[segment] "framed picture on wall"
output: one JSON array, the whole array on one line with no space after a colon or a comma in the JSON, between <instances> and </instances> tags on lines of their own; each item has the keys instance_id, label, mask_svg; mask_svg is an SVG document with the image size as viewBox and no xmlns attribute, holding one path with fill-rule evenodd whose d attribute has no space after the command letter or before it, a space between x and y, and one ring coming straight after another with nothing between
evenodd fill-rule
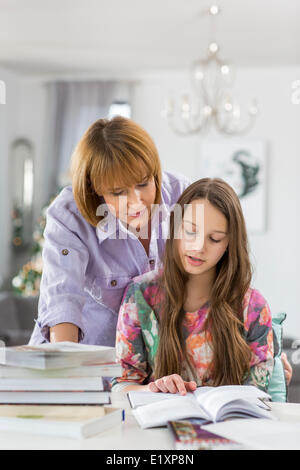
<instances>
[{"instance_id":1,"label":"framed picture on wall","mask_svg":"<svg viewBox=\"0 0 300 470\"><path fill-rule=\"evenodd\" d=\"M234 139L210 140L202 141L199 162L199 173L200 177L216 177L224 179L227 183L231 185L237 194L240 200L249 233L263 233L266 229L266 142L259 140Z\"/></svg>"}]
</instances>

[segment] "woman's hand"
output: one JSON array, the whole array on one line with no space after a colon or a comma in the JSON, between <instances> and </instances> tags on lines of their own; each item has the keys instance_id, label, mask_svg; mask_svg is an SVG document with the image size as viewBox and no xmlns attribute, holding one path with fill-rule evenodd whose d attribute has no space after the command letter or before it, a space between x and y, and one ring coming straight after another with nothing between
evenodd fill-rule
<instances>
[{"instance_id":1,"label":"woman's hand","mask_svg":"<svg viewBox=\"0 0 300 470\"><path fill-rule=\"evenodd\" d=\"M281 359L283 363L285 376L287 384L288 385L289 385L292 377L293 371L291 364L289 362L285 353L282 353L281 355Z\"/></svg>"},{"instance_id":2,"label":"woman's hand","mask_svg":"<svg viewBox=\"0 0 300 470\"><path fill-rule=\"evenodd\" d=\"M174 394L179 392L182 395L186 395L187 392L191 392L195 390L197 386L196 382L192 381L188 382L184 381L178 374L171 374L173 375L166 376L149 383L148 386L149 391L153 392L157 392L172 393Z\"/></svg>"}]
</instances>

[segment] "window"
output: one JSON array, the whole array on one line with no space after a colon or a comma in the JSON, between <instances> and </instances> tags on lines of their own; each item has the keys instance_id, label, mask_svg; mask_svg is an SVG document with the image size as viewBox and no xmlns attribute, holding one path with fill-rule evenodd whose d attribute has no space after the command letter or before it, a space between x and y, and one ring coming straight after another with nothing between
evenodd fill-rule
<instances>
[{"instance_id":1,"label":"window","mask_svg":"<svg viewBox=\"0 0 300 470\"><path fill-rule=\"evenodd\" d=\"M132 117L131 116L131 107L128 102L122 101L116 101L111 104L111 105L109 109L108 116L109 120L115 116L122 116L128 118Z\"/></svg>"}]
</instances>

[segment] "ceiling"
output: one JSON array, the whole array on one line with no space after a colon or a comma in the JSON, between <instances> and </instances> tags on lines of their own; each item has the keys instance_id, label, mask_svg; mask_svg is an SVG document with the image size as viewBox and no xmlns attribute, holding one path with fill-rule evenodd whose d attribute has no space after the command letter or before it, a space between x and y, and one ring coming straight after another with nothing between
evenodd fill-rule
<instances>
[{"instance_id":1,"label":"ceiling","mask_svg":"<svg viewBox=\"0 0 300 470\"><path fill-rule=\"evenodd\" d=\"M161 69L171 69L185 67L193 60L205 54L209 35L208 19L202 12L215 2L198 0L17 0L0 0L0 64L22 73L37 74L73 75L107 73L113 74L124 73L135 74L139 72ZM217 37L220 43L224 57L241 66L271 66L300 64L300 0L221 0L216 2L223 10L217 21Z\"/></svg>"}]
</instances>

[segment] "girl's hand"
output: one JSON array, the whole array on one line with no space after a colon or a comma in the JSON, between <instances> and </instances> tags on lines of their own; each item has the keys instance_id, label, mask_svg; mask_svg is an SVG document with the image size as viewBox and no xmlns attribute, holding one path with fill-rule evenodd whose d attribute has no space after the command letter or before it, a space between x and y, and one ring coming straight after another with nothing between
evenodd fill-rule
<instances>
[{"instance_id":1,"label":"girl's hand","mask_svg":"<svg viewBox=\"0 0 300 470\"><path fill-rule=\"evenodd\" d=\"M283 353L282 352L281 357L283 363L285 376L287 384L288 386L290 382L292 377L293 371L291 366L289 362L285 353Z\"/></svg>"},{"instance_id":2,"label":"girl's hand","mask_svg":"<svg viewBox=\"0 0 300 470\"><path fill-rule=\"evenodd\" d=\"M153 392L157 392L172 393L174 394L179 392L182 395L186 395L187 392L191 392L195 390L197 386L196 382L192 381L188 382L184 381L178 374L171 374L173 375L166 376L148 384L149 391Z\"/></svg>"}]
</instances>

